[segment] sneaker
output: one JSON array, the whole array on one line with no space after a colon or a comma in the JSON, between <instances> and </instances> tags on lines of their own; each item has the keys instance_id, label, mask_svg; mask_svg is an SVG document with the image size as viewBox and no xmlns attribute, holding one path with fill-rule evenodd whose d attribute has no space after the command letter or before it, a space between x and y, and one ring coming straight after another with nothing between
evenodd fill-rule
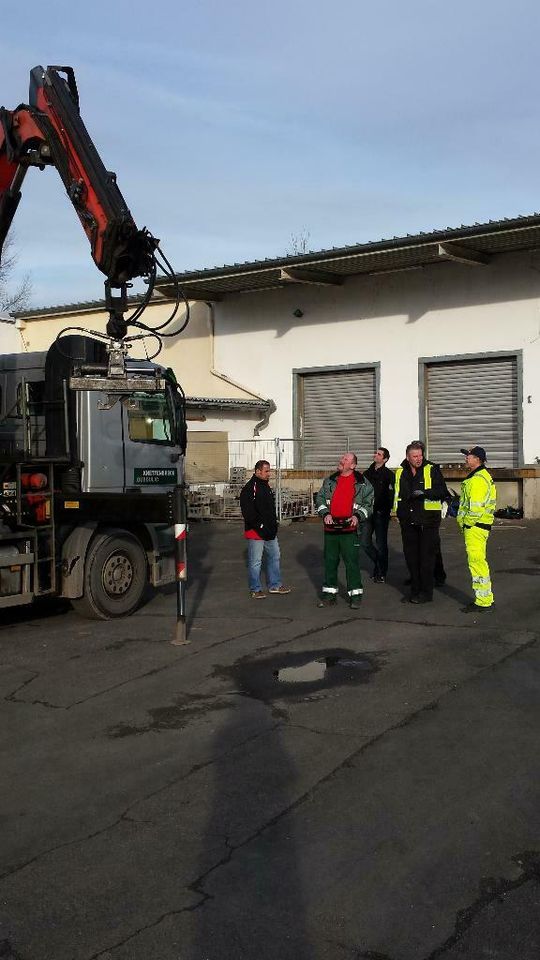
<instances>
[{"instance_id":1,"label":"sneaker","mask_svg":"<svg viewBox=\"0 0 540 960\"><path fill-rule=\"evenodd\" d=\"M266 594L262 591L251 591L250 595L251 599L262 599L266 598Z\"/></svg>"},{"instance_id":2,"label":"sneaker","mask_svg":"<svg viewBox=\"0 0 540 960\"><path fill-rule=\"evenodd\" d=\"M291 588L282 585L276 588L271 588L267 591L271 594L276 594L283 595L291 593Z\"/></svg>"},{"instance_id":3,"label":"sneaker","mask_svg":"<svg viewBox=\"0 0 540 960\"><path fill-rule=\"evenodd\" d=\"M374 576L371 578L374 583L385 583L387 578L383 575L376 575L378 576Z\"/></svg>"},{"instance_id":4,"label":"sneaker","mask_svg":"<svg viewBox=\"0 0 540 960\"><path fill-rule=\"evenodd\" d=\"M333 595L327 597L323 597L318 601L317 605L319 608L326 607L335 606L337 603L337 598Z\"/></svg>"}]
</instances>

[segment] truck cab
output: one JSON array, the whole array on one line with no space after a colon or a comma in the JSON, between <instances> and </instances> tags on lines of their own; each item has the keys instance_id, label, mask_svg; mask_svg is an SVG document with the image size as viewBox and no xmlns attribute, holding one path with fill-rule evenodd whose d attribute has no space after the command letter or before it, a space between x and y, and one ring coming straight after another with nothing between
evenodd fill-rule
<instances>
[{"instance_id":1,"label":"truck cab","mask_svg":"<svg viewBox=\"0 0 540 960\"><path fill-rule=\"evenodd\" d=\"M67 597L82 614L105 619L130 613L140 604L148 585L158 586L175 580L173 532L169 493L182 482L186 432L183 396L172 373L148 361L126 359L126 373L144 383L153 374L162 388L110 395L99 390L71 389L71 377L77 362L104 364L104 345L90 337L62 337L46 352L0 356L0 473L2 477L0 541L0 607L28 602L47 593Z\"/></svg>"}]
</instances>

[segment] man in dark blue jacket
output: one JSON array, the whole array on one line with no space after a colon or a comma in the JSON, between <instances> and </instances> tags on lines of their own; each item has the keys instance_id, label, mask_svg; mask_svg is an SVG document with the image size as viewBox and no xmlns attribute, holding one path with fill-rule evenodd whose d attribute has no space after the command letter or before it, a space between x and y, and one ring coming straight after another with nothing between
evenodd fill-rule
<instances>
[{"instance_id":1,"label":"man in dark blue jacket","mask_svg":"<svg viewBox=\"0 0 540 960\"><path fill-rule=\"evenodd\" d=\"M255 465L254 474L242 489L240 496L240 504L245 526L244 536L247 541L248 553L248 579L251 598L262 599L266 597L261 584L261 571L264 554L266 556L266 576L269 593L281 595L291 593L290 588L283 586L281 579L279 542L277 538L278 528L274 497L269 485L270 465L268 461L260 460Z\"/></svg>"}]
</instances>

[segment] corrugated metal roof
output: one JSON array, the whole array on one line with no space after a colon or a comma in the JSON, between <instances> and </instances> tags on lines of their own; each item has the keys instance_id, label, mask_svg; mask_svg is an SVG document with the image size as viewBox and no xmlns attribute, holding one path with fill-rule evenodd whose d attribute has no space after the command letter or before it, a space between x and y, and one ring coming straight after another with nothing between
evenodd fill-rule
<instances>
[{"instance_id":1,"label":"corrugated metal roof","mask_svg":"<svg viewBox=\"0 0 540 960\"><path fill-rule=\"evenodd\" d=\"M244 409L249 410L267 410L271 405L271 401L267 400L246 400L234 398L215 398L193 397L186 397L186 406L190 408L207 409L236 409L240 410Z\"/></svg>"},{"instance_id":2,"label":"corrugated metal roof","mask_svg":"<svg viewBox=\"0 0 540 960\"><path fill-rule=\"evenodd\" d=\"M265 259L178 273L177 277L187 297L191 299L216 299L233 294L260 291L289 285L290 281L284 280L281 271L289 267L330 273L339 281L351 276L416 268L452 259L440 253L439 244L457 243L471 251L489 256L540 247L540 213L530 215L489 221L485 223L394 237L371 242L314 251L299 255ZM81 312L105 308L103 300L20 312L13 315L26 319L47 315ZM170 281L161 276L156 283L156 289L166 296L171 289Z\"/></svg>"},{"instance_id":3,"label":"corrugated metal roof","mask_svg":"<svg viewBox=\"0 0 540 960\"><path fill-rule=\"evenodd\" d=\"M439 244L456 242L472 252L489 256L540 247L540 215L536 213L530 216L459 227L321 251L295 256L182 273L177 276L186 296L195 299L199 293L202 299L211 294L221 297L235 293L244 293L288 286L291 282L283 279L281 270L293 267L309 270L331 273L335 278L344 280L349 276L411 269L444 262L452 258L440 253ZM166 281L159 281L162 291L168 287Z\"/></svg>"}]
</instances>

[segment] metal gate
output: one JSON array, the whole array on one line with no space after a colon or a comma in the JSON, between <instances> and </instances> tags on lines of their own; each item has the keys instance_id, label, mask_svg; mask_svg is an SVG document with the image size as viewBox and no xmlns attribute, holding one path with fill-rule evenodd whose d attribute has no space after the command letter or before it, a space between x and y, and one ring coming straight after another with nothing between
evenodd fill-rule
<instances>
[{"instance_id":1,"label":"metal gate","mask_svg":"<svg viewBox=\"0 0 540 960\"><path fill-rule=\"evenodd\" d=\"M297 469L304 459L303 441L293 438L275 438L271 440L249 439L228 442L228 480L224 482L222 468L223 441L212 439L207 440L208 448L203 458L204 464L199 483L192 464L187 496L188 516L193 519L241 519L239 496L242 488L252 474L255 463L259 460L267 460L270 464L272 473L270 483L276 497L276 508L279 519L295 519L314 514L314 497L322 482L322 477L329 471L312 469ZM212 463L216 464L214 477L212 479ZM205 443L198 434L197 444ZM216 457L211 453L215 444Z\"/></svg>"}]
</instances>

